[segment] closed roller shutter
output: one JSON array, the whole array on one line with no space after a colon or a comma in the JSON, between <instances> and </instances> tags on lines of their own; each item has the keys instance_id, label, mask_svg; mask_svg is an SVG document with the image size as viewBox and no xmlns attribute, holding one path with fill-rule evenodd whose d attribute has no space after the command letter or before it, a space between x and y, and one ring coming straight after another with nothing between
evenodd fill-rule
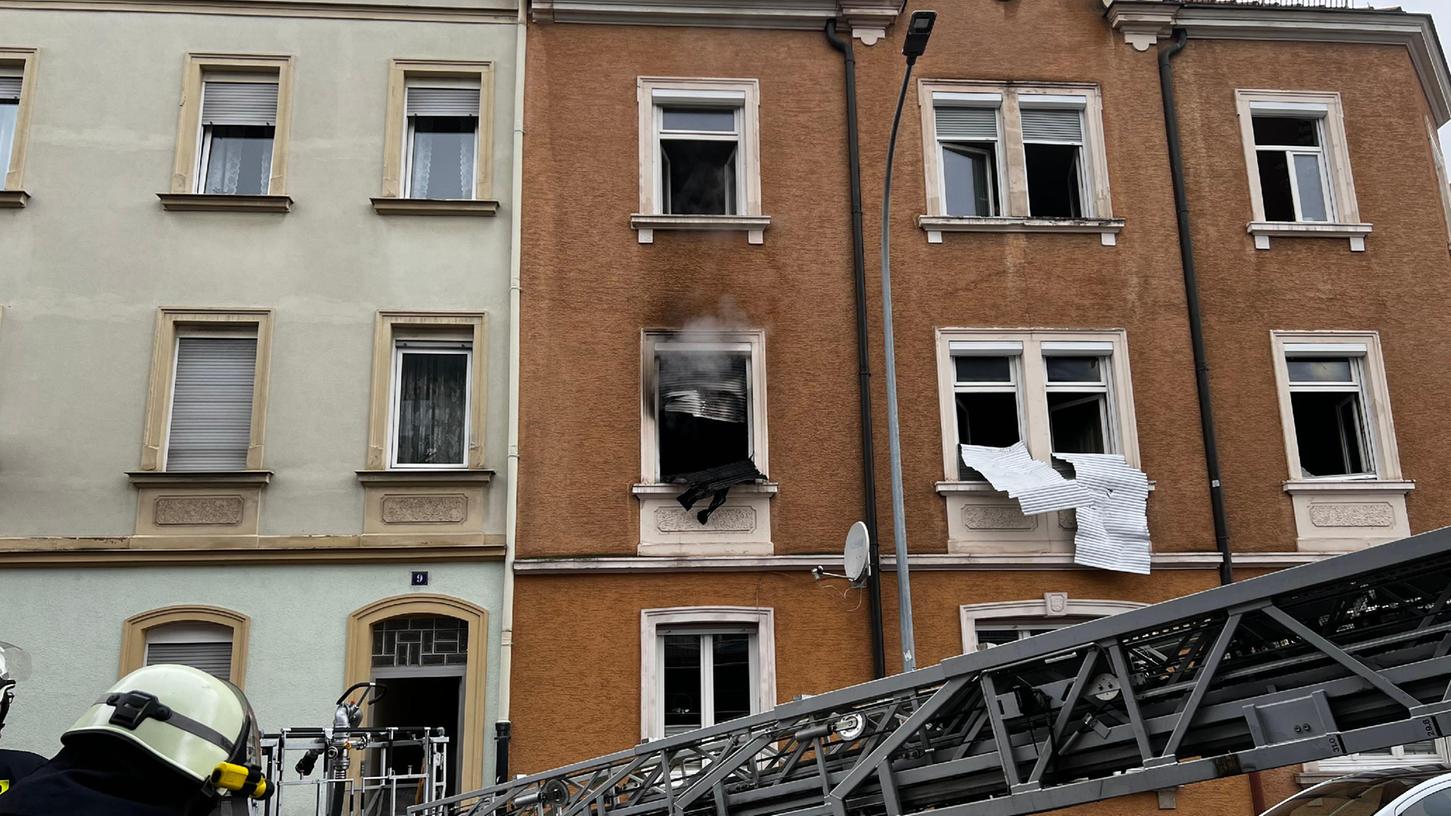
<instances>
[{"instance_id":1,"label":"closed roller shutter","mask_svg":"<svg viewBox=\"0 0 1451 816\"><path fill-rule=\"evenodd\" d=\"M20 96L22 81L22 77L18 76L0 76L0 101L18 101Z\"/></svg>"},{"instance_id":2,"label":"closed roller shutter","mask_svg":"<svg viewBox=\"0 0 1451 816\"><path fill-rule=\"evenodd\" d=\"M225 680L230 679L232 644L228 642L200 642L198 643L152 643L147 646L146 665L169 664L179 664L193 667Z\"/></svg>"},{"instance_id":3,"label":"closed roller shutter","mask_svg":"<svg viewBox=\"0 0 1451 816\"><path fill-rule=\"evenodd\" d=\"M202 114L202 124L209 125L271 126L276 124L278 89L277 83L247 82L233 82L209 80L204 83Z\"/></svg>"},{"instance_id":4,"label":"closed roller shutter","mask_svg":"<svg viewBox=\"0 0 1451 816\"><path fill-rule=\"evenodd\" d=\"M410 116L432 116L479 117L480 91L477 87L469 88L409 87L407 91L406 106L406 114Z\"/></svg>"},{"instance_id":5,"label":"closed roller shutter","mask_svg":"<svg viewBox=\"0 0 1451 816\"><path fill-rule=\"evenodd\" d=\"M1075 109L1024 109L1020 112L1024 141L1075 142L1082 142L1082 112Z\"/></svg>"},{"instance_id":6,"label":"closed roller shutter","mask_svg":"<svg viewBox=\"0 0 1451 816\"><path fill-rule=\"evenodd\" d=\"M249 448L256 352L256 338L219 338L199 337L179 337L166 467L167 471L229 471L246 469Z\"/></svg>"},{"instance_id":7,"label":"closed roller shutter","mask_svg":"<svg viewBox=\"0 0 1451 816\"><path fill-rule=\"evenodd\" d=\"M995 140L998 134L997 119L997 110L992 108L939 107L935 109L937 136L942 139L973 140Z\"/></svg>"}]
</instances>

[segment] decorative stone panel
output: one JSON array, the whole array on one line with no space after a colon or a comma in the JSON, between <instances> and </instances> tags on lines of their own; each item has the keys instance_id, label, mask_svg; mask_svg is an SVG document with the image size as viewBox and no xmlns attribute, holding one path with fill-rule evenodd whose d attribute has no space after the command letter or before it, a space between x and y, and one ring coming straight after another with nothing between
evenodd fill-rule
<instances>
[{"instance_id":1,"label":"decorative stone panel","mask_svg":"<svg viewBox=\"0 0 1451 816\"><path fill-rule=\"evenodd\" d=\"M233 495L214 496L159 496L155 498L153 507L154 523L161 526L237 525L241 523L244 511L244 502L241 496Z\"/></svg>"},{"instance_id":2,"label":"decorative stone panel","mask_svg":"<svg viewBox=\"0 0 1451 816\"><path fill-rule=\"evenodd\" d=\"M468 516L468 497L462 494L445 495L384 495L381 500L381 519L386 524L461 524Z\"/></svg>"},{"instance_id":3,"label":"decorative stone panel","mask_svg":"<svg viewBox=\"0 0 1451 816\"><path fill-rule=\"evenodd\" d=\"M1309 507L1309 517L1314 527L1363 528L1383 528L1393 526L1395 519L1395 514L1391 504L1384 502L1372 503L1315 503Z\"/></svg>"},{"instance_id":4,"label":"decorative stone panel","mask_svg":"<svg viewBox=\"0 0 1451 816\"><path fill-rule=\"evenodd\" d=\"M1284 487L1292 502L1297 528L1297 549L1308 552L1346 552L1406 537L1411 534L1404 496L1415 487L1413 482L1386 480L1287 481Z\"/></svg>"},{"instance_id":5,"label":"decorative stone panel","mask_svg":"<svg viewBox=\"0 0 1451 816\"><path fill-rule=\"evenodd\" d=\"M262 492L270 479L270 471L242 471L226 473L204 473L139 471L127 474L137 492L135 537L149 547L189 549L215 547L254 546L257 539Z\"/></svg>"},{"instance_id":6,"label":"decorative stone panel","mask_svg":"<svg viewBox=\"0 0 1451 816\"><path fill-rule=\"evenodd\" d=\"M965 527L971 530L1034 530L1038 524L1036 516L1025 516L1015 504L984 504L982 505L967 505L962 508L962 520Z\"/></svg>"},{"instance_id":7,"label":"decorative stone panel","mask_svg":"<svg viewBox=\"0 0 1451 816\"><path fill-rule=\"evenodd\" d=\"M656 508L654 516L656 529L663 533L690 533L713 532L750 533L756 529L756 514L753 507L727 504L716 509L708 519L706 524L702 525L696 516L698 508L687 510L680 506L673 507L665 506Z\"/></svg>"},{"instance_id":8,"label":"decorative stone panel","mask_svg":"<svg viewBox=\"0 0 1451 816\"><path fill-rule=\"evenodd\" d=\"M711 514L706 524L700 523L696 514L708 506L709 497L688 511L676 500L684 487L665 484L638 484L632 489L640 505L640 541L637 554L663 557L769 555L773 553L771 538L771 500L777 490L775 484L741 484L732 488L725 503Z\"/></svg>"},{"instance_id":9,"label":"decorative stone panel","mask_svg":"<svg viewBox=\"0 0 1451 816\"><path fill-rule=\"evenodd\" d=\"M486 498L492 475L489 471L457 470L421 471L358 471L358 477L364 488L363 531L365 541L382 541L386 537L411 537L418 540L437 541L440 535L483 533L485 528Z\"/></svg>"}]
</instances>

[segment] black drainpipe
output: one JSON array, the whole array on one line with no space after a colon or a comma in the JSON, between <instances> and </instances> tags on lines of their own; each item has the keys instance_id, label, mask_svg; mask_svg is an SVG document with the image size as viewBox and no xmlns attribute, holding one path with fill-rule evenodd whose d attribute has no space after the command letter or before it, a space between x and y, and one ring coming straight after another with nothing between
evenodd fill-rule
<instances>
[{"instance_id":1,"label":"black drainpipe","mask_svg":"<svg viewBox=\"0 0 1451 816\"><path fill-rule=\"evenodd\" d=\"M1216 544L1221 555L1220 574L1221 585L1233 582L1233 565L1219 469L1219 463L1210 389L1209 368L1206 357L1194 251L1181 148L1181 142L1174 92L1172 61L1187 45L1187 30L1174 29L1171 45L1159 51L1158 61L1169 156L1176 206L1180 250L1196 379L1196 386Z\"/></svg>"},{"instance_id":2,"label":"black drainpipe","mask_svg":"<svg viewBox=\"0 0 1451 816\"><path fill-rule=\"evenodd\" d=\"M494 784L503 784L509 780L509 769L510 757L509 753L511 734L511 721L504 720L495 723L496 757L495 779Z\"/></svg>"},{"instance_id":3,"label":"black drainpipe","mask_svg":"<svg viewBox=\"0 0 1451 816\"><path fill-rule=\"evenodd\" d=\"M873 439L865 269L865 256L858 129L855 59L851 43L840 39L835 32L835 20L828 20L825 26L825 35L832 46L843 54L844 60L852 222L853 258L853 275L855 294L860 416L864 501L863 520L869 532L869 574L867 580L874 678L885 677L886 667L880 577L881 573L875 478L875 460Z\"/></svg>"}]
</instances>

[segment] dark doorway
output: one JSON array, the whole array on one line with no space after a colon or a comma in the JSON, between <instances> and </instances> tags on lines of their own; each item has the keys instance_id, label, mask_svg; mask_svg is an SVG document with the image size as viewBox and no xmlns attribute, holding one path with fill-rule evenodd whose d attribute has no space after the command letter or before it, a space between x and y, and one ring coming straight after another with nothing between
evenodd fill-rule
<instances>
[{"instance_id":1,"label":"dark doorway","mask_svg":"<svg viewBox=\"0 0 1451 816\"><path fill-rule=\"evenodd\" d=\"M399 669L379 671L375 677L387 690L373 706L370 725L374 727L411 727L443 728L449 739L447 751L448 763L446 796L459 792L458 781L462 749L460 738L462 690L464 678L462 672L450 675L422 675L430 669L423 667L417 669ZM407 747L390 750L388 763L393 773L420 774L423 770L423 752L421 748ZM422 787L399 785L397 814L417 801Z\"/></svg>"}]
</instances>

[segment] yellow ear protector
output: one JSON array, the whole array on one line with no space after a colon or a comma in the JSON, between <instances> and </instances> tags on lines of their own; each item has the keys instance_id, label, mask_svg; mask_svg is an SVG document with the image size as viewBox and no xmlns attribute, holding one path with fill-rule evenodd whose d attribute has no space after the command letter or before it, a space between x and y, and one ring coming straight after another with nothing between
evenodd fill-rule
<instances>
[{"instance_id":1,"label":"yellow ear protector","mask_svg":"<svg viewBox=\"0 0 1451 816\"><path fill-rule=\"evenodd\" d=\"M270 795L271 789L259 768L254 766L246 766L223 762L213 770L210 780L212 785L218 789L225 790L253 799L265 799Z\"/></svg>"}]
</instances>

